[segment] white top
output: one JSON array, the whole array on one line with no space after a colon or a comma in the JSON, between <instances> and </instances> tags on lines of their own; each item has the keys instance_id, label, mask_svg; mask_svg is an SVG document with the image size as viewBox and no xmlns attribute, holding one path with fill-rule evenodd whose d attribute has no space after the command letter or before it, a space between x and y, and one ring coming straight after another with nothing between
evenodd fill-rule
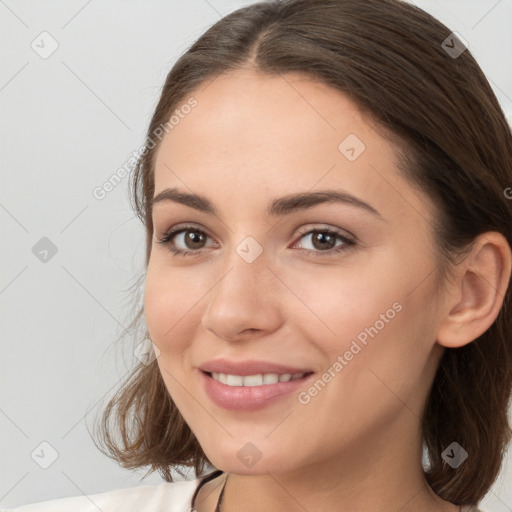
<instances>
[{"instance_id":1,"label":"white top","mask_svg":"<svg viewBox=\"0 0 512 512\"><path fill-rule=\"evenodd\" d=\"M0 512L97 512L101 509L101 512L191 512L191 502L194 492L201 481L199 478L194 480L186 480L114 490L94 495L63 498L25 505L12 509L0 509ZM462 506L462 512L490 512L485 509L479 509L468 506Z\"/></svg>"},{"instance_id":2,"label":"white top","mask_svg":"<svg viewBox=\"0 0 512 512\"><path fill-rule=\"evenodd\" d=\"M200 479L160 483L156 485L150 485L120 489L87 496L68 497L25 505L11 509L0 509L0 512L96 512L100 511L105 512L190 512L192 497L196 488L200 482Z\"/></svg>"}]
</instances>

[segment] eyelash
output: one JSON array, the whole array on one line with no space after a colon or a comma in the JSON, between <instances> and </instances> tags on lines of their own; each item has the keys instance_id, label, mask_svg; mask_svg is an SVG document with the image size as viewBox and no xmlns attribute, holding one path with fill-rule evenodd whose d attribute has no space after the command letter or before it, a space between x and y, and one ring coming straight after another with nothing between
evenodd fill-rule
<instances>
[{"instance_id":1,"label":"eyelash","mask_svg":"<svg viewBox=\"0 0 512 512\"><path fill-rule=\"evenodd\" d=\"M336 237L344 243L340 246L326 251L303 249L307 255L319 256L324 255L328 256L348 250L356 245L355 241L348 238L337 231L329 228L321 228L319 229L313 229L305 230L299 234L299 240L305 236L314 232L331 235ZM193 256L199 254L202 249L194 250L195 251L179 249L172 247L172 242L173 238L182 232L191 231L205 235L210 238L207 233L191 225L182 225L178 227L170 229L158 238L157 242L170 250L175 256Z\"/></svg>"}]
</instances>

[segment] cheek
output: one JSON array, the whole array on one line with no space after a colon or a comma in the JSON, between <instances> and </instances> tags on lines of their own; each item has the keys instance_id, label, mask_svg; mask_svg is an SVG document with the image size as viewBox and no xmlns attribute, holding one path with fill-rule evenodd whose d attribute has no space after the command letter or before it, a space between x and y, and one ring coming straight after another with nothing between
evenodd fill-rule
<instances>
[{"instance_id":1,"label":"cheek","mask_svg":"<svg viewBox=\"0 0 512 512\"><path fill-rule=\"evenodd\" d=\"M186 392L184 384L187 378L184 372L187 362L187 348L197 328L195 324L199 321L195 314L194 304L198 301L199 292L184 279L183 272L174 271L162 265L157 265L153 260L148 267L146 277L144 301L144 310L146 322L151 339L160 351L157 361L158 367L167 390L181 412L187 415L189 421L194 419L188 417L192 408L190 394Z\"/></svg>"},{"instance_id":2,"label":"cheek","mask_svg":"<svg viewBox=\"0 0 512 512\"><path fill-rule=\"evenodd\" d=\"M187 332L194 328L192 323L197 322L195 306L204 294L204 290L198 285L198 280L179 269L171 269L151 262L147 269L144 300L144 310L147 326L152 340L163 353L182 351L182 345L187 339Z\"/></svg>"},{"instance_id":3,"label":"cheek","mask_svg":"<svg viewBox=\"0 0 512 512\"><path fill-rule=\"evenodd\" d=\"M435 342L435 323L429 300L434 294L432 278L422 280L417 276L428 275L429 266L422 261L409 259L407 267L397 253L379 254L374 262L352 272L340 269L339 275L333 278L332 268L330 276L318 274L313 279L309 277L296 282L295 292L298 296L307 298L308 311L301 307L296 317L298 323L304 330L306 338L312 341L324 356L325 370L343 376L332 388L339 388L340 393L357 388L363 393L366 386L374 387L369 381L375 381L384 390L386 382L393 389L410 393L408 389L422 374Z\"/></svg>"},{"instance_id":4,"label":"cheek","mask_svg":"<svg viewBox=\"0 0 512 512\"><path fill-rule=\"evenodd\" d=\"M432 368L429 361L435 340L435 330L430 312L425 309L427 290L423 289L409 295L399 287L386 287L379 293L369 295L359 302L355 297L349 310L339 312L333 327L339 335L336 341L327 347L329 366L334 374L325 399L343 404L343 409L331 419L341 427L356 430L362 423L380 425L408 409L420 417L423 394L429 381ZM345 414L348 409L353 415L348 419Z\"/></svg>"}]
</instances>

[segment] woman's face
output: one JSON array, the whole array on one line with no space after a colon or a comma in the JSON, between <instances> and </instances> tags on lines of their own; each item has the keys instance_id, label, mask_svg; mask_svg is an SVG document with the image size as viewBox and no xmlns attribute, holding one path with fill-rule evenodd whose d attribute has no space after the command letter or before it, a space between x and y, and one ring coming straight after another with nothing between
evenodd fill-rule
<instances>
[{"instance_id":1,"label":"woman's face","mask_svg":"<svg viewBox=\"0 0 512 512\"><path fill-rule=\"evenodd\" d=\"M331 460L352 461L420 452L420 416L443 348L435 342L438 319L435 280L437 269L431 233L432 207L427 197L414 189L399 174L393 160L393 150L344 94L299 75L269 76L242 69L220 77L202 87L184 100L194 107L181 109L158 149L155 167L154 238L147 274L145 297L145 314L152 341L159 349L158 364L168 391L212 463L225 471L247 475L281 471ZM218 361L229 376L216 375L219 383L200 369ZM181 231L165 244L157 243L172 228ZM293 381L274 383L287 371L295 375ZM190 202L193 194L210 203ZM338 200L328 196L319 192L338 193ZM188 251L188 255L174 254L172 249ZM255 361L263 366L237 365ZM264 375L242 380L242 375Z\"/></svg>"}]
</instances>

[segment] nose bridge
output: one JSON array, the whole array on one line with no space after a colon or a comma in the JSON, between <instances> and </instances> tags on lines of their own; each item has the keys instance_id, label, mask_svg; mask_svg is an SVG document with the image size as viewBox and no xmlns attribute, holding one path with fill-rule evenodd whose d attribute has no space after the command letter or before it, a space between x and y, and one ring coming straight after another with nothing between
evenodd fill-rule
<instances>
[{"instance_id":1,"label":"nose bridge","mask_svg":"<svg viewBox=\"0 0 512 512\"><path fill-rule=\"evenodd\" d=\"M265 286L271 274L267 268L268 259L266 253L264 253L263 246L258 243L255 238L251 236L247 236L233 248L230 255L226 258L223 275L224 276L215 287L213 295L222 294L226 294L226 300L230 294L232 300L244 300L248 298L256 298L261 295L265 296Z\"/></svg>"},{"instance_id":2,"label":"nose bridge","mask_svg":"<svg viewBox=\"0 0 512 512\"><path fill-rule=\"evenodd\" d=\"M206 328L215 332L218 336L225 337L236 336L237 333L247 329L268 330L277 321L279 313L275 288L270 281L276 279L267 267L268 261L267 256L262 246L252 236L247 236L237 245L233 248L232 252L225 260L221 277L214 286L209 295L208 305L203 316L203 323Z\"/></svg>"}]
</instances>

